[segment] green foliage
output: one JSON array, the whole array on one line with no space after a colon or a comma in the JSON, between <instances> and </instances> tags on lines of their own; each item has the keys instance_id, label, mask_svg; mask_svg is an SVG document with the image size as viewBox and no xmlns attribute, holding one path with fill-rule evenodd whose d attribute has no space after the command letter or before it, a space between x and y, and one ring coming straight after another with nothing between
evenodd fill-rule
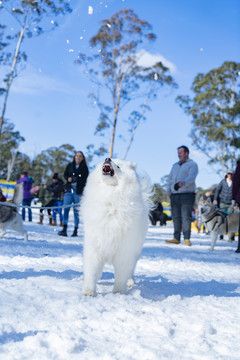
<instances>
[{"instance_id":1,"label":"green foliage","mask_svg":"<svg viewBox=\"0 0 240 360\"><path fill-rule=\"evenodd\" d=\"M160 184L156 183L154 184L153 185L153 196L152 198L154 203L159 202L164 202L162 201L169 202L169 198L166 192L162 186Z\"/></svg>"},{"instance_id":2,"label":"green foliage","mask_svg":"<svg viewBox=\"0 0 240 360\"><path fill-rule=\"evenodd\" d=\"M43 151L32 159L25 154L19 151L19 147L25 139L21 136L19 131L15 131L12 123L5 121L3 128L2 136L0 142L0 172L1 178L13 181L18 180L22 171L27 171L30 176L35 180L35 185L50 182L52 178L53 173L57 172L61 178L65 181L63 176L67 164L73 160L76 150L72 145L64 144L59 147L51 147ZM87 162L93 160L89 155L90 152L92 156L98 155L105 150L102 146L97 150L95 150L93 145L89 145L87 150L89 153L86 154Z\"/></svg>"},{"instance_id":3,"label":"green foliage","mask_svg":"<svg viewBox=\"0 0 240 360\"><path fill-rule=\"evenodd\" d=\"M34 158L32 162L33 174L34 179L36 184L46 183L51 180L53 173L57 172L61 178L65 181L63 177L64 172L66 167L68 163L72 161L76 150L73 146L68 144L64 144L59 147L52 147L47 149L43 151Z\"/></svg>"},{"instance_id":4,"label":"green foliage","mask_svg":"<svg viewBox=\"0 0 240 360\"><path fill-rule=\"evenodd\" d=\"M18 150L19 147L21 143L25 141L25 139L21 136L19 131L15 131L14 129L15 125L7 121L6 120L3 126L2 135L0 141L0 171L1 175L3 178L7 178L8 170L8 165L11 161L14 155L16 158L15 163L19 163L20 160L22 155ZM12 174L13 180L15 177L15 173Z\"/></svg>"},{"instance_id":5,"label":"green foliage","mask_svg":"<svg viewBox=\"0 0 240 360\"><path fill-rule=\"evenodd\" d=\"M240 139L240 63L226 61L218 68L212 70L206 74L198 74L194 79L191 90L195 94L192 98L189 96L178 96L177 101L187 114L192 117L192 129L190 134L194 146L205 154L209 159L209 163L220 165L220 172L225 172L228 167L235 168L236 159L239 157Z\"/></svg>"},{"instance_id":6,"label":"green foliage","mask_svg":"<svg viewBox=\"0 0 240 360\"><path fill-rule=\"evenodd\" d=\"M32 162L29 156L23 153L19 152L17 154L17 158L12 169L10 176L12 176L9 178L13 181L17 181L20 177L21 172L23 171L27 171L29 175L33 177L34 179L34 172L32 168Z\"/></svg>"}]
</instances>

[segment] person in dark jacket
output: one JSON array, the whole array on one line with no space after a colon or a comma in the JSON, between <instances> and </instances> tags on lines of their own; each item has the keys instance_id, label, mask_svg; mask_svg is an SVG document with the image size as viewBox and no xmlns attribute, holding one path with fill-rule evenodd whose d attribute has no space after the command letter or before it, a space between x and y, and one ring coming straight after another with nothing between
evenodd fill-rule
<instances>
[{"instance_id":1,"label":"person in dark jacket","mask_svg":"<svg viewBox=\"0 0 240 360\"><path fill-rule=\"evenodd\" d=\"M226 213L232 212L232 185L233 171L229 170L226 175L224 179L219 183L215 191L214 196L213 205L218 205L220 210L224 211L228 212ZM219 205L218 203L219 200Z\"/></svg>"},{"instance_id":2,"label":"person in dark jacket","mask_svg":"<svg viewBox=\"0 0 240 360\"><path fill-rule=\"evenodd\" d=\"M58 173L54 173L53 177L52 178L52 184L49 186L47 186L47 190L52 193L53 205L54 206L58 206L58 208L54 209L53 210L52 221L51 225L56 226L57 226L57 221L56 216L57 218L57 213L59 214L60 222L60 226L63 226L63 220L62 209L63 208L59 207L63 205L63 187L64 183L63 180L58 177Z\"/></svg>"},{"instance_id":3,"label":"person in dark jacket","mask_svg":"<svg viewBox=\"0 0 240 360\"><path fill-rule=\"evenodd\" d=\"M232 204L235 209L237 208L237 205L240 209L240 158L237 162L237 166L233 177L232 196ZM236 253L240 253L240 217L239 219L239 223L238 240L238 246L236 252Z\"/></svg>"},{"instance_id":4,"label":"person in dark jacket","mask_svg":"<svg viewBox=\"0 0 240 360\"><path fill-rule=\"evenodd\" d=\"M225 177L218 185L215 191L214 196L213 204L219 207L220 210L226 213L231 213L233 212L232 201L232 185L233 171L229 170L225 176ZM233 232L230 236L231 241L235 240L234 239L234 235ZM222 235L219 236L221 240L225 237Z\"/></svg>"},{"instance_id":5,"label":"person in dark jacket","mask_svg":"<svg viewBox=\"0 0 240 360\"><path fill-rule=\"evenodd\" d=\"M30 191L32 187L33 182L34 182L32 178L28 176L28 173L24 171L24 172L21 173L20 178L17 182L18 183L23 183L23 197L22 206L23 204L22 213L22 217L25 222L25 207L23 206L29 206L28 211L28 218L31 223L32 219L32 211L30 207L31 206L31 202L33 198L33 196Z\"/></svg>"},{"instance_id":6,"label":"person in dark jacket","mask_svg":"<svg viewBox=\"0 0 240 360\"><path fill-rule=\"evenodd\" d=\"M39 212L40 219L38 223L38 224L43 225L44 213L45 207L51 207L54 205L53 194L53 193L47 190L47 185L43 184L40 184L42 185L35 187L38 188L38 195L37 195L39 200L42 204L42 206L40 209L40 214ZM49 222L49 225L52 225L52 218L51 209L49 208L45 210L47 210Z\"/></svg>"},{"instance_id":7,"label":"person in dark jacket","mask_svg":"<svg viewBox=\"0 0 240 360\"><path fill-rule=\"evenodd\" d=\"M7 200L5 196L3 194L2 189L0 189L0 202L6 202Z\"/></svg>"},{"instance_id":8,"label":"person in dark jacket","mask_svg":"<svg viewBox=\"0 0 240 360\"><path fill-rule=\"evenodd\" d=\"M66 168L64 173L64 177L67 181L64 187L64 192L63 205L80 204L80 199L84 189L89 172L84 154L80 151L76 151L73 162L69 163ZM63 225L63 229L58 234L62 236L67 236L67 227L70 207L64 208ZM72 235L73 237L77 236L77 232L79 223L79 206L74 206L73 211L74 209L74 227L75 225L74 231Z\"/></svg>"}]
</instances>

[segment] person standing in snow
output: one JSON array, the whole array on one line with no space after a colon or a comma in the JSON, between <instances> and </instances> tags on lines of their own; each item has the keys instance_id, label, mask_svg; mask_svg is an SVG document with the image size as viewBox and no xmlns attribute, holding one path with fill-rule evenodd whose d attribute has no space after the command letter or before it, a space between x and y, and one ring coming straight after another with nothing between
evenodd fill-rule
<instances>
[{"instance_id":1,"label":"person standing in snow","mask_svg":"<svg viewBox=\"0 0 240 360\"><path fill-rule=\"evenodd\" d=\"M20 174L20 179L16 182L19 183L23 183L23 197L22 206L23 204L22 213L22 217L25 222L25 207L23 206L29 206L28 211L28 217L30 223L32 220L32 211L30 207L31 206L31 202L33 198L33 196L30 191L32 187L32 185L34 181L31 177L29 177L27 172L25 171Z\"/></svg>"},{"instance_id":2,"label":"person standing in snow","mask_svg":"<svg viewBox=\"0 0 240 360\"><path fill-rule=\"evenodd\" d=\"M6 202L7 200L5 196L4 197L1 187L0 190L0 202Z\"/></svg>"},{"instance_id":3,"label":"person standing in snow","mask_svg":"<svg viewBox=\"0 0 240 360\"><path fill-rule=\"evenodd\" d=\"M214 196L213 204L219 207L220 210L224 212L229 213L233 212L232 201L232 185L233 171L229 170L225 176L225 177L218 185L215 191ZM234 234L233 232L229 238L229 242L234 240ZM225 237L222 235L219 236L221 240Z\"/></svg>"},{"instance_id":4,"label":"person standing in snow","mask_svg":"<svg viewBox=\"0 0 240 360\"><path fill-rule=\"evenodd\" d=\"M190 238L191 234L191 230L192 212L195 200L195 195L196 187L195 180L197 176L198 172L198 166L196 162L189 158L189 149L184 144L177 149L178 153L179 161L173 165L168 178L167 191L170 198L172 217L174 228L174 238L171 240L164 240L168 243L176 244L180 244L181 231L183 231L184 241L185 245L191 246Z\"/></svg>"},{"instance_id":5,"label":"person standing in snow","mask_svg":"<svg viewBox=\"0 0 240 360\"><path fill-rule=\"evenodd\" d=\"M53 196L52 192L48 191L47 189L47 185L43 184L42 183L39 187L38 185L38 198L42 205L42 206L40 209L39 216L40 218L38 224L43 225L44 213L45 207L48 208L47 210L49 222L49 225L52 225L52 218L51 209L48 207L52 207L54 204Z\"/></svg>"},{"instance_id":6,"label":"person standing in snow","mask_svg":"<svg viewBox=\"0 0 240 360\"><path fill-rule=\"evenodd\" d=\"M232 180L233 181L232 190L232 204L235 210L237 207L240 208L240 158L237 162L237 166ZM240 253L240 219L239 217L239 221L238 240L238 246L236 252L236 253Z\"/></svg>"},{"instance_id":7,"label":"person standing in snow","mask_svg":"<svg viewBox=\"0 0 240 360\"><path fill-rule=\"evenodd\" d=\"M62 179L59 178L58 173L54 173L53 177L52 178L52 184L48 186L47 185L47 190L52 193L53 201L53 206L58 206L58 208L54 209L53 208L52 223L49 225L57 226L57 221L56 217L57 213L59 214L60 222L60 226L63 226L63 222L62 209L60 206L62 206L63 202L62 195L63 187L64 183Z\"/></svg>"},{"instance_id":8,"label":"person standing in snow","mask_svg":"<svg viewBox=\"0 0 240 360\"><path fill-rule=\"evenodd\" d=\"M225 177L218 185L215 191L214 196L213 205L218 205L220 210L222 211L226 211L227 213L232 212L232 185L233 171L229 170L225 176ZM219 205L218 202L218 198L219 200Z\"/></svg>"},{"instance_id":9,"label":"person standing in snow","mask_svg":"<svg viewBox=\"0 0 240 360\"><path fill-rule=\"evenodd\" d=\"M79 209L81 196L83 192L89 172L84 154L80 151L76 151L73 162L69 163L66 168L64 174L64 178L68 181L64 186L64 192L63 205L79 204L79 206L74 206L73 211L74 209L74 225L75 227L72 236L73 237L77 236L78 227L79 223ZM63 225L63 229L57 235L63 236L67 236L67 227L70 207L64 208Z\"/></svg>"}]
</instances>

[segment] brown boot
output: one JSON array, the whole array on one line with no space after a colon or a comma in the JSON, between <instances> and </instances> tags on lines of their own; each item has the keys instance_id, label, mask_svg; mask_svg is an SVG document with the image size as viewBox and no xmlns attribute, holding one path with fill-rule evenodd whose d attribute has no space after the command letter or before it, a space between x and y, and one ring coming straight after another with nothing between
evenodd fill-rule
<instances>
[{"instance_id":1,"label":"brown boot","mask_svg":"<svg viewBox=\"0 0 240 360\"><path fill-rule=\"evenodd\" d=\"M173 238L175 239L169 240L165 240L166 243L176 244L180 244L180 240Z\"/></svg>"},{"instance_id":2,"label":"brown boot","mask_svg":"<svg viewBox=\"0 0 240 360\"><path fill-rule=\"evenodd\" d=\"M49 216L49 225L52 225L52 216Z\"/></svg>"},{"instance_id":3,"label":"brown boot","mask_svg":"<svg viewBox=\"0 0 240 360\"><path fill-rule=\"evenodd\" d=\"M57 224L56 220L52 220L54 221L49 225L53 226L57 226Z\"/></svg>"},{"instance_id":4,"label":"brown boot","mask_svg":"<svg viewBox=\"0 0 240 360\"><path fill-rule=\"evenodd\" d=\"M39 224L41 224L42 226L43 222L43 216L44 215L40 214L40 219L38 223Z\"/></svg>"},{"instance_id":5,"label":"brown boot","mask_svg":"<svg viewBox=\"0 0 240 360\"><path fill-rule=\"evenodd\" d=\"M63 226L63 221L61 221L60 224L60 226L64 227Z\"/></svg>"}]
</instances>

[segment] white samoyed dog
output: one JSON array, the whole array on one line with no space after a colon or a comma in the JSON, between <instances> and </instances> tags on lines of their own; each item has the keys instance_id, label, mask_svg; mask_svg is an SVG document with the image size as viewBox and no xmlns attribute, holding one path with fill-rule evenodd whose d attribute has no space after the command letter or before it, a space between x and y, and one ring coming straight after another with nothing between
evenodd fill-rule
<instances>
[{"instance_id":1,"label":"white samoyed dog","mask_svg":"<svg viewBox=\"0 0 240 360\"><path fill-rule=\"evenodd\" d=\"M148 225L148 216L149 202L151 194L151 185L148 177L139 177L136 172L136 164L123 160L107 158L104 162L99 164L89 176L84 191L81 207L81 211L84 228L84 272L83 295L96 296L96 286L97 282L101 277L103 269L105 263L112 264L114 268L115 279L113 292L126 293L128 279L132 278L137 261L140 255L143 243L145 238Z\"/></svg>"}]
</instances>

